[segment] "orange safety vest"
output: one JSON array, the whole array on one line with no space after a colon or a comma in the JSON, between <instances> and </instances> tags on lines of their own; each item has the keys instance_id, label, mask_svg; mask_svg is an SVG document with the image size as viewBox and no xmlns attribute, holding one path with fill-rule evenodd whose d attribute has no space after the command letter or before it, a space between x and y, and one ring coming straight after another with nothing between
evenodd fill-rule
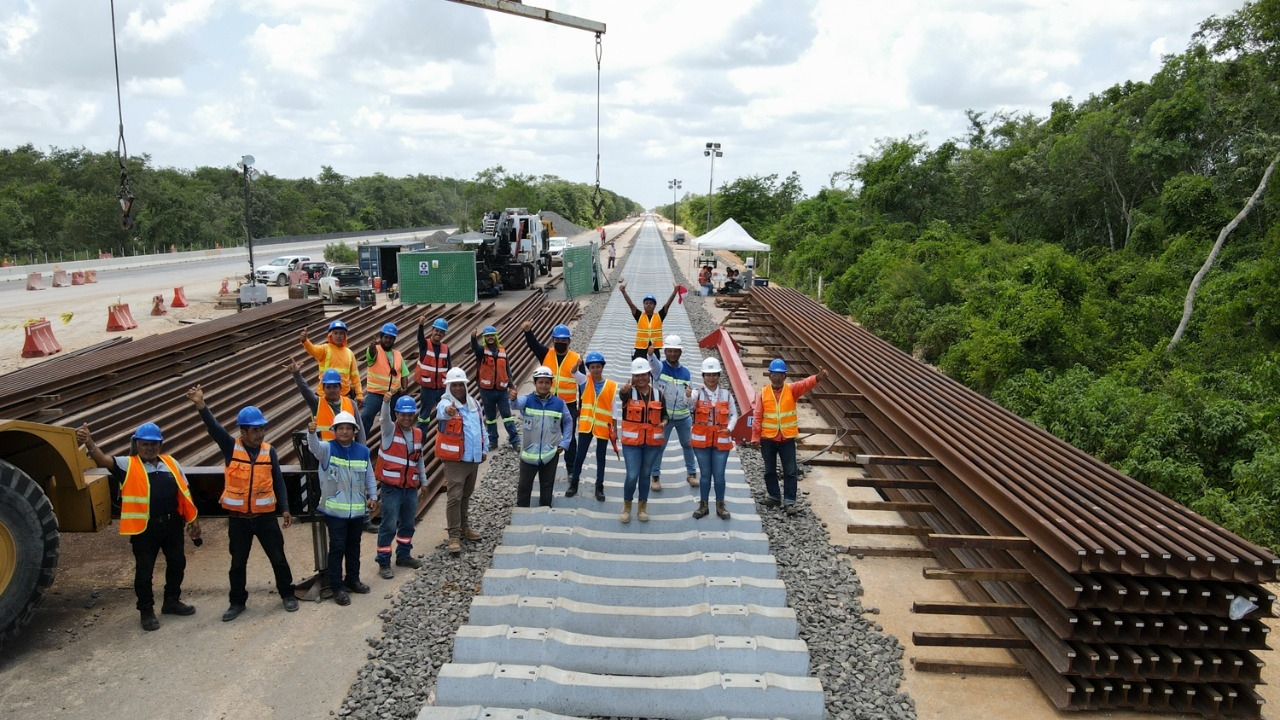
<instances>
[{"instance_id":1,"label":"orange safety vest","mask_svg":"<svg viewBox=\"0 0 1280 720\"><path fill-rule=\"evenodd\" d=\"M659 350L663 347L663 320L656 310L651 317L641 312L637 322L637 329L634 347L638 349L647 349L650 345Z\"/></svg>"},{"instance_id":2,"label":"orange safety vest","mask_svg":"<svg viewBox=\"0 0 1280 720\"><path fill-rule=\"evenodd\" d=\"M577 432L582 433L591 433L595 438L609 439L611 435L610 431L613 424L613 404L617 386L616 381L605 379L600 394L596 395L594 381L588 378L583 394L582 405L579 418Z\"/></svg>"},{"instance_id":3,"label":"orange safety vest","mask_svg":"<svg viewBox=\"0 0 1280 720\"><path fill-rule=\"evenodd\" d=\"M637 390L632 388L630 395L624 404L622 418L621 441L623 445L634 446L661 446L664 442L662 419L663 402L657 389L651 390L650 399L646 401L638 397Z\"/></svg>"},{"instance_id":4,"label":"orange safety vest","mask_svg":"<svg viewBox=\"0 0 1280 720\"><path fill-rule=\"evenodd\" d=\"M552 391L569 405L578 401L578 384L572 373L577 369L580 362L580 358L576 351L568 350L562 363L556 364L556 351L552 347L547 353L542 364L554 371L554 377Z\"/></svg>"},{"instance_id":5,"label":"orange safety vest","mask_svg":"<svg viewBox=\"0 0 1280 720\"><path fill-rule=\"evenodd\" d=\"M780 431L784 439L791 439L798 436L798 419L795 400L791 390L791 383L785 383L780 394L775 394L771 385L766 385L761 392L761 398L763 414L761 425L761 437L765 439L775 439Z\"/></svg>"},{"instance_id":6,"label":"orange safety vest","mask_svg":"<svg viewBox=\"0 0 1280 720\"><path fill-rule=\"evenodd\" d=\"M482 346L483 354L478 371L478 384L481 389L506 389L509 384L507 357L505 350L500 345L496 353L490 351L486 346Z\"/></svg>"},{"instance_id":7,"label":"orange safety vest","mask_svg":"<svg viewBox=\"0 0 1280 720\"><path fill-rule=\"evenodd\" d=\"M462 414L460 413L438 424L436 437L435 452L436 457L441 460L459 462L463 459L465 446L464 426Z\"/></svg>"},{"instance_id":8,"label":"orange safety vest","mask_svg":"<svg viewBox=\"0 0 1280 720\"><path fill-rule=\"evenodd\" d=\"M224 474L225 480L224 492L220 500L222 507L233 512L256 514L274 512L277 502L274 492L274 481L270 456L271 446L265 442L260 445L256 458L251 458L243 446L241 441L237 438L231 459L227 464Z\"/></svg>"},{"instance_id":9,"label":"orange safety vest","mask_svg":"<svg viewBox=\"0 0 1280 720\"><path fill-rule=\"evenodd\" d=\"M138 535L146 529L150 515L150 480L144 465L139 456L130 456L128 468L121 489L120 535ZM178 488L177 504L178 510L186 522L191 523L198 515L191 497L188 484L177 462L170 455L160 455L159 458L174 477Z\"/></svg>"},{"instance_id":10,"label":"orange safety vest","mask_svg":"<svg viewBox=\"0 0 1280 720\"><path fill-rule=\"evenodd\" d=\"M717 450L727 451L733 449L734 443L729 431L730 404L728 399L712 402L712 394L704 387L699 388L694 408L690 445L695 448L704 448L713 447Z\"/></svg>"},{"instance_id":11,"label":"orange safety vest","mask_svg":"<svg viewBox=\"0 0 1280 720\"><path fill-rule=\"evenodd\" d=\"M434 342L428 339L425 344L427 352L421 355L418 359L416 377L418 383L423 387L429 389L445 389L445 376L450 366L449 350L447 344L441 342L438 349L434 348Z\"/></svg>"},{"instance_id":12,"label":"orange safety vest","mask_svg":"<svg viewBox=\"0 0 1280 720\"><path fill-rule=\"evenodd\" d=\"M342 380L341 391L344 396L351 390L354 356L347 348L336 348L330 343L326 343L324 359L318 362L318 369L321 380L317 387L317 394L323 393L323 376L326 370L335 369L340 373ZM352 359L343 365L337 365L338 357ZM359 384L359 374L355 372L355 384Z\"/></svg>"},{"instance_id":13,"label":"orange safety vest","mask_svg":"<svg viewBox=\"0 0 1280 720\"><path fill-rule=\"evenodd\" d=\"M420 486L419 476L416 471L423 445L423 435L420 427L415 426L408 436L397 427L393 431L390 448L380 449L375 466L375 476L379 482L395 487L412 489Z\"/></svg>"},{"instance_id":14,"label":"orange safety vest","mask_svg":"<svg viewBox=\"0 0 1280 720\"><path fill-rule=\"evenodd\" d=\"M366 387L368 393L373 394L386 395L399 386L400 372L403 365L403 357L400 350L392 349L392 362L389 363L386 350L379 345L376 349L376 359L374 364L368 368L366 375Z\"/></svg>"},{"instance_id":15,"label":"orange safety vest","mask_svg":"<svg viewBox=\"0 0 1280 720\"><path fill-rule=\"evenodd\" d=\"M336 436L332 431L332 426L335 413L327 400L322 396L318 399L315 420L317 427L317 436L323 441L335 440ZM344 411L356 416L356 412L354 404L347 396L341 396L340 401L340 411Z\"/></svg>"}]
</instances>

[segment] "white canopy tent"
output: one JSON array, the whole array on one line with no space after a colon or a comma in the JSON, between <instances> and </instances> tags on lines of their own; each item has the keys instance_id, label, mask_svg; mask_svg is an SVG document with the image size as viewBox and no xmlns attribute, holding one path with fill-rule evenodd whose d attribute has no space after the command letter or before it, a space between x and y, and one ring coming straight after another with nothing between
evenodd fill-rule
<instances>
[{"instance_id":1,"label":"white canopy tent","mask_svg":"<svg viewBox=\"0 0 1280 720\"><path fill-rule=\"evenodd\" d=\"M699 249L712 250L727 250L735 252L758 251L769 252L770 246L755 239L733 219L729 218L719 226L694 241L694 245Z\"/></svg>"}]
</instances>

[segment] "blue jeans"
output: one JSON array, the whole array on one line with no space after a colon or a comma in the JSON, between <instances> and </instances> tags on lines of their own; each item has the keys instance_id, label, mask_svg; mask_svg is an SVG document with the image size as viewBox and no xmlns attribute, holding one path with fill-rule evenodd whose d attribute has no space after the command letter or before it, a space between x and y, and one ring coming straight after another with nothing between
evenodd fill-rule
<instances>
[{"instance_id":1,"label":"blue jeans","mask_svg":"<svg viewBox=\"0 0 1280 720\"><path fill-rule=\"evenodd\" d=\"M709 499L709 495L713 482L717 502L723 502L726 488L725 471L729 454L728 450L718 450L712 446L705 448L695 448L694 452L700 469L700 483L699 487L701 499L705 504Z\"/></svg>"},{"instance_id":2,"label":"blue jeans","mask_svg":"<svg viewBox=\"0 0 1280 720\"><path fill-rule=\"evenodd\" d=\"M519 437L518 430L511 411L509 398L507 390L499 389L480 389L480 395L486 429L488 434L490 450L498 449L498 433L497 426L499 413L500 414L508 434L508 440L512 443L519 443Z\"/></svg>"},{"instance_id":3,"label":"blue jeans","mask_svg":"<svg viewBox=\"0 0 1280 720\"><path fill-rule=\"evenodd\" d=\"M594 435L590 433L578 433L578 448L577 453L570 476L570 486L576 488ZM595 438L596 444L596 487L602 490L609 440L602 438Z\"/></svg>"},{"instance_id":4,"label":"blue jeans","mask_svg":"<svg viewBox=\"0 0 1280 720\"><path fill-rule=\"evenodd\" d=\"M796 459L796 444L794 439L779 442L774 440L762 439L760 443L760 449L764 465L764 480L768 496L776 500L780 498L778 482L777 461L781 457L783 472L783 483L781 500L785 506L795 504L797 496L798 469Z\"/></svg>"},{"instance_id":5,"label":"blue jeans","mask_svg":"<svg viewBox=\"0 0 1280 720\"><path fill-rule=\"evenodd\" d=\"M360 542L366 517L342 518L331 517L326 515L324 519L329 533L328 564L328 574L330 587L335 591L342 588L344 583L353 585L359 582L360 560ZM346 563L345 579L343 572L343 564L344 558Z\"/></svg>"},{"instance_id":6,"label":"blue jeans","mask_svg":"<svg viewBox=\"0 0 1280 720\"><path fill-rule=\"evenodd\" d=\"M372 393L367 393L364 398L360 417L367 436L371 432L373 423L378 419L378 416L385 399L383 395Z\"/></svg>"},{"instance_id":7,"label":"blue jeans","mask_svg":"<svg viewBox=\"0 0 1280 720\"><path fill-rule=\"evenodd\" d=\"M651 473L656 469L663 453L663 446L631 446L625 445L621 447L626 468L626 477L624 485L624 501L631 501L639 484L639 501L647 501L650 487L650 482L638 482L643 477L651 477Z\"/></svg>"},{"instance_id":8,"label":"blue jeans","mask_svg":"<svg viewBox=\"0 0 1280 720\"><path fill-rule=\"evenodd\" d=\"M411 558L415 519L418 502L418 488L401 488L379 483L379 497L381 505L381 521L378 532L376 562L381 566L390 566L394 541L397 558Z\"/></svg>"},{"instance_id":9,"label":"blue jeans","mask_svg":"<svg viewBox=\"0 0 1280 720\"><path fill-rule=\"evenodd\" d=\"M678 435L683 451L685 467L688 475L696 475L698 471L695 459L694 451L690 443L691 442L692 414L683 418L669 420L664 437L663 451L665 451L666 445L674 431ZM659 458L652 466L651 477L660 478L662 459L661 452Z\"/></svg>"}]
</instances>

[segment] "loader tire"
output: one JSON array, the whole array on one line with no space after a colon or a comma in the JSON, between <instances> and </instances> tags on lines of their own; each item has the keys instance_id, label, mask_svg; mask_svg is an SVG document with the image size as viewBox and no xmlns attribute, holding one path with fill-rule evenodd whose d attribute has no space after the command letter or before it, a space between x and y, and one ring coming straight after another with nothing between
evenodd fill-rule
<instances>
[{"instance_id":1,"label":"loader tire","mask_svg":"<svg viewBox=\"0 0 1280 720\"><path fill-rule=\"evenodd\" d=\"M9 637L16 636L29 621L54 579L58 558L59 536L58 525L51 503L41 488L27 473L6 461L0 460L0 647Z\"/></svg>"}]
</instances>

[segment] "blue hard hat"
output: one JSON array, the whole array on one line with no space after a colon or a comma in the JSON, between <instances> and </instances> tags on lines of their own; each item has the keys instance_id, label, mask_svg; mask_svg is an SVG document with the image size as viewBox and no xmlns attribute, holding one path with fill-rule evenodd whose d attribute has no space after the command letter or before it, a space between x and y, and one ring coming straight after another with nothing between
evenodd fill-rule
<instances>
[{"instance_id":1,"label":"blue hard hat","mask_svg":"<svg viewBox=\"0 0 1280 720\"><path fill-rule=\"evenodd\" d=\"M339 320L333 320L330 324L327 331L331 332L335 330L340 330L347 331L347 327L343 321Z\"/></svg>"},{"instance_id":2,"label":"blue hard hat","mask_svg":"<svg viewBox=\"0 0 1280 720\"><path fill-rule=\"evenodd\" d=\"M432 323L432 327L439 330L443 332L448 332L448 322L443 318L438 318Z\"/></svg>"},{"instance_id":3,"label":"blue hard hat","mask_svg":"<svg viewBox=\"0 0 1280 720\"><path fill-rule=\"evenodd\" d=\"M643 297L642 302L652 301L656 304L658 299L652 294L647 294Z\"/></svg>"},{"instance_id":4,"label":"blue hard hat","mask_svg":"<svg viewBox=\"0 0 1280 720\"><path fill-rule=\"evenodd\" d=\"M484 327L482 331L482 335L496 335L498 332L497 327L490 325Z\"/></svg>"},{"instance_id":5,"label":"blue hard hat","mask_svg":"<svg viewBox=\"0 0 1280 720\"><path fill-rule=\"evenodd\" d=\"M341 385L342 381L341 373L337 369L329 368L331 369L326 369L322 375L321 382L322 385Z\"/></svg>"},{"instance_id":6,"label":"blue hard hat","mask_svg":"<svg viewBox=\"0 0 1280 720\"><path fill-rule=\"evenodd\" d=\"M775 359L770 362L768 368L768 372L773 373L785 373L788 371L786 362L779 358L780 359Z\"/></svg>"},{"instance_id":7,"label":"blue hard hat","mask_svg":"<svg viewBox=\"0 0 1280 720\"><path fill-rule=\"evenodd\" d=\"M403 395L397 399L394 408L395 412L412 413L416 415L418 411L417 404L411 396Z\"/></svg>"},{"instance_id":8,"label":"blue hard hat","mask_svg":"<svg viewBox=\"0 0 1280 720\"><path fill-rule=\"evenodd\" d=\"M569 339L571 336L571 332L568 326L563 324L558 324L553 329L551 335L553 339Z\"/></svg>"},{"instance_id":9,"label":"blue hard hat","mask_svg":"<svg viewBox=\"0 0 1280 720\"><path fill-rule=\"evenodd\" d=\"M381 330L382 334L390 336L394 338L398 336L398 327L393 323L387 323L382 326Z\"/></svg>"},{"instance_id":10,"label":"blue hard hat","mask_svg":"<svg viewBox=\"0 0 1280 720\"><path fill-rule=\"evenodd\" d=\"M133 439L146 441L161 442L163 440L160 428L156 423L148 422L139 426L133 435Z\"/></svg>"},{"instance_id":11,"label":"blue hard hat","mask_svg":"<svg viewBox=\"0 0 1280 720\"><path fill-rule=\"evenodd\" d=\"M584 358L584 364L589 365L594 363L598 363L602 365L606 364L605 358L600 352L594 351L589 351Z\"/></svg>"},{"instance_id":12,"label":"blue hard hat","mask_svg":"<svg viewBox=\"0 0 1280 720\"><path fill-rule=\"evenodd\" d=\"M240 410L237 416L237 425L240 427L258 427L266 425L268 421L261 411L256 406L247 406Z\"/></svg>"}]
</instances>

